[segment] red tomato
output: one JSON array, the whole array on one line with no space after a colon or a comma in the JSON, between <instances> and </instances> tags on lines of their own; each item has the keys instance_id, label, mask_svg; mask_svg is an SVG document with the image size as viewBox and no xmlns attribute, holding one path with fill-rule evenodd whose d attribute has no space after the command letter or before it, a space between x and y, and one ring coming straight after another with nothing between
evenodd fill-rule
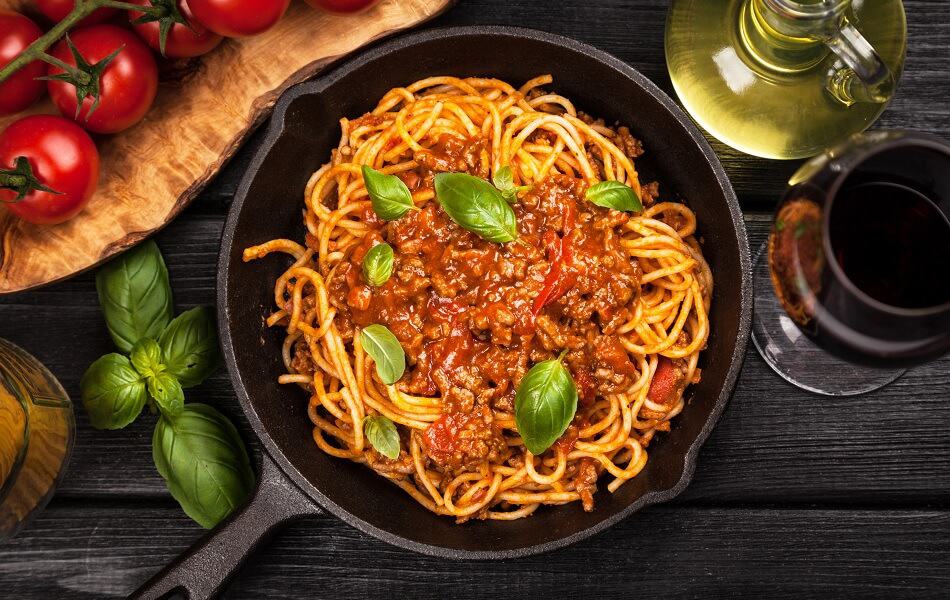
<instances>
[{"instance_id":1,"label":"red tomato","mask_svg":"<svg viewBox=\"0 0 950 600\"><path fill-rule=\"evenodd\" d=\"M95 144L87 133L72 121L52 115L34 115L17 120L0 133L0 202L12 213L29 222L39 224L56 224L72 218L82 209L95 191L99 173L99 157ZM27 168L38 184L59 193L33 189L17 200L22 175L10 175L19 163Z\"/></svg>"},{"instance_id":2,"label":"red tomato","mask_svg":"<svg viewBox=\"0 0 950 600\"><path fill-rule=\"evenodd\" d=\"M69 14L74 9L74 0L36 0L36 5L39 11L51 21L56 24ZM107 7L103 7L98 9L80 21L76 26L87 26L100 23L110 18L117 13L117 9Z\"/></svg>"},{"instance_id":3,"label":"red tomato","mask_svg":"<svg viewBox=\"0 0 950 600\"><path fill-rule=\"evenodd\" d=\"M195 18L215 33L227 37L239 37L256 35L274 26L286 11L290 0L189 0L189 4Z\"/></svg>"},{"instance_id":4,"label":"red tomato","mask_svg":"<svg viewBox=\"0 0 950 600\"><path fill-rule=\"evenodd\" d=\"M83 99L81 112L76 117L77 99L76 87L71 83L58 80L48 80L48 89L51 97L62 114L75 120L88 130L99 133L114 133L130 127L143 118L151 105L157 92L158 74L157 66L150 50L130 31L111 25L98 25L73 31L70 35L72 42L85 61L90 64L95 64L104 59L117 49L122 48L106 67L100 77L100 97L98 106L89 114L95 99L90 95ZM53 56L71 65L77 64L64 39L50 52ZM48 70L48 75L56 75L64 71L51 65Z\"/></svg>"},{"instance_id":5,"label":"red tomato","mask_svg":"<svg viewBox=\"0 0 950 600\"><path fill-rule=\"evenodd\" d=\"M315 8L319 8L327 11L339 13L353 13L363 10L379 1L377 0L306 0L306 2Z\"/></svg>"},{"instance_id":6,"label":"red tomato","mask_svg":"<svg viewBox=\"0 0 950 600\"><path fill-rule=\"evenodd\" d=\"M45 83L35 79L44 75L46 70L44 64L38 60L30 63L18 70L0 85L0 115L13 114L28 107L41 97L45 89ZM27 17L11 11L0 11L0 67L7 65L23 50L42 35L40 28Z\"/></svg>"},{"instance_id":7,"label":"red tomato","mask_svg":"<svg viewBox=\"0 0 950 600\"><path fill-rule=\"evenodd\" d=\"M186 0L178 0L177 6L181 15L188 23L190 28L180 23L174 23L168 33L165 45L165 56L171 58L186 58L200 56L210 51L222 41L222 37L209 30L195 19ZM160 21L150 21L144 23L132 25L137 34L150 46L160 52ZM152 6L151 0L128 0L132 3L142 6ZM129 11L130 22L142 17L143 13L135 11Z\"/></svg>"}]
</instances>

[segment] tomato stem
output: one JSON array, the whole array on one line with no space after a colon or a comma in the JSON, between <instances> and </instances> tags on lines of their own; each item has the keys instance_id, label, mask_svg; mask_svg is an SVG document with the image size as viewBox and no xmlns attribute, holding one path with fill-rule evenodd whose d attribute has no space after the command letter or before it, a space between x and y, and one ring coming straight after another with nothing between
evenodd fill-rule
<instances>
[{"instance_id":1,"label":"tomato stem","mask_svg":"<svg viewBox=\"0 0 950 600\"><path fill-rule=\"evenodd\" d=\"M160 7L148 6L141 6L115 0L76 0L73 10L47 32L32 43L11 61L0 69L0 83L4 82L14 73L26 65L39 60L64 68L67 72L74 73L67 65L53 63L45 51L62 38L64 34L84 18L99 8L108 7L124 10L133 10L147 14L159 15L164 9Z\"/></svg>"}]
</instances>

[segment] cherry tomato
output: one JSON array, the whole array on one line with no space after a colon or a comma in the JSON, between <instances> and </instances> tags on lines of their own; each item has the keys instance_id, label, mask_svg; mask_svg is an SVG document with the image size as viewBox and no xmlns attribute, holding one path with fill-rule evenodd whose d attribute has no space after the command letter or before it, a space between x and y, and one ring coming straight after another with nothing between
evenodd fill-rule
<instances>
[{"instance_id":1,"label":"cherry tomato","mask_svg":"<svg viewBox=\"0 0 950 600\"><path fill-rule=\"evenodd\" d=\"M44 81L37 81L36 78L45 75L45 64L38 60L30 63L18 70L0 85L0 115L13 114L28 107L41 97L46 87ZM40 28L27 17L11 11L0 11L0 67L7 65L23 50L42 35Z\"/></svg>"},{"instance_id":2,"label":"cherry tomato","mask_svg":"<svg viewBox=\"0 0 950 600\"><path fill-rule=\"evenodd\" d=\"M290 0L189 0L189 4L195 18L213 32L226 37L239 37L255 35L267 30L276 24L286 11Z\"/></svg>"},{"instance_id":3,"label":"cherry tomato","mask_svg":"<svg viewBox=\"0 0 950 600\"><path fill-rule=\"evenodd\" d=\"M73 31L70 36L75 47L86 62L93 65L106 58L117 49L121 49L100 75L98 106L92 109L95 100L91 94L83 99L81 112L76 116L77 100L77 91L73 83L57 80L48 80L48 89L51 97L62 114L75 120L88 130L99 133L114 133L130 127L143 118L151 105L157 92L158 74L157 66L149 48L130 31L111 25L98 25ZM76 65L76 61L64 39L50 52L53 56L71 65ZM64 72L61 68L50 65L47 75L54 75Z\"/></svg>"},{"instance_id":4,"label":"cherry tomato","mask_svg":"<svg viewBox=\"0 0 950 600\"><path fill-rule=\"evenodd\" d=\"M69 219L79 213L95 191L99 174L99 155L93 141L83 129L70 120L50 115L33 115L18 120L8 126L0 135L0 203L14 214L27 221L38 224L57 224ZM20 200L16 200L23 180L33 176L35 182ZM45 187L57 193L45 191L36 187ZM25 177L21 174L25 171L29 174Z\"/></svg>"},{"instance_id":5,"label":"cherry tomato","mask_svg":"<svg viewBox=\"0 0 950 600\"><path fill-rule=\"evenodd\" d=\"M177 0L177 6L181 16L189 23L190 28L180 23L174 23L168 33L163 54L170 58L186 58L200 56L215 48L222 40L222 36L211 31L195 19L188 3L184 0ZM151 47L157 51L161 51L160 42L160 21L150 21L144 23L132 25L136 33ZM143 6L152 6L151 0L130 0L131 3ZM142 17L143 13L135 11L129 11L130 22Z\"/></svg>"},{"instance_id":6,"label":"cherry tomato","mask_svg":"<svg viewBox=\"0 0 950 600\"><path fill-rule=\"evenodd\" d=\"M308 4L315 8L319 8L327 11L339 13L352 13L361 11L376 3L379 0L305 0Z\"/></svg>"},{"instance_id":7,"label":"cherry tomato","mask_svg":"<svg viewBox=\"0 0 950 600\"><path fill-rule=\"evenodd\" d=\"M51 21L57 23L67 16L74 8L74 0L36 0L36 5L39 11ZM115 8L103 7L98 9L80 21L77 26L82 27L100 23L110 18L118 12Z\"/></svg>"}]
</instances>

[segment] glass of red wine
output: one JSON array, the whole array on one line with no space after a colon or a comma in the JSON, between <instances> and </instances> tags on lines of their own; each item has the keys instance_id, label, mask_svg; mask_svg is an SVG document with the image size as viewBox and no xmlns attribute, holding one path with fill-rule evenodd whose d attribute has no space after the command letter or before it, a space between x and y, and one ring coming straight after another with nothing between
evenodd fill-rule
<instances>
[{"instance_id":1,"label":"glass of red wine","mask_svg":"<svg viewBox=\"0 0 950 600\"><path fill-rule=\"evenodd\" d=\"M756 290L752 340L765 360L778 374L799 387L820 394L844 396L868 392L892 382L911 366L935 359L950 350L950 145L937 138L916 132L887 131L863 134L801 166L776 211L771 235L757 257L754 278Z\"/></svg>"}]
</instances>

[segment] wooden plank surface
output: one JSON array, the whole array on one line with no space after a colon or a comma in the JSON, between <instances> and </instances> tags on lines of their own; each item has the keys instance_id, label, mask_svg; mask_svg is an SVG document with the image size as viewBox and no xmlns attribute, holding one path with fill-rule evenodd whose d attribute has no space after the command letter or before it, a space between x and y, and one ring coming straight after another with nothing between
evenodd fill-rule
<instances>
[{"instance_id":1,"label":"wooden plank surface","mask_svg":"<svg viewBox=\"0 0 950 600\"><path fill-rule=\"evenodd\" d=\"M750 348L734 399L702 452L694 482L674 503L646 510L596 538L550 555L503 563L457 563L421 557L375 541L328 516L291 525L249 563L226 593L230 598L555 597L629 597L945 598L950 587L950 357L915 369L884 390L854 399L830 399L807 394L784 382ZM0 545L0 598L107 598L125 595L202 533L170 500L151 464L149 419L119 432L95 432L80 408L76 451L62 488L45 513L11 543ZM434 25L473 24L521 25L568 35L616 54L671 91L662 52L665 0L573 0L555 5L545 0L463 0ZM44 361L76 397L79 377L88 364L111 347L99 314L91 274L35 291L0 299L0 336L22 344ZM910 33L908 61L899 93L879 125L920 130L950 138L950 3L939 0L906 0ZM253 140L184 214L157 237L168 261L178 309L213 303L218 240L230 199L254 146ZM714 142L743 204L753 250L765 239L772 207L797 162L773 162L742 156ZM193 400L214 403L243 425L243 419L224 372L188 393Z\"/></svg>"},{"instance_id":2,"label":"wooden plank surface","mask_svg":"<svg viewBox=\"0 0 950 600\"><path fill-rule=\"evenodd\" d=\"M318 517L290 524L252 558L225 592L225 598L330 598L339 599L392 598L422 600L452 598L629 598L648 597L814 599L845 597L900 599L945 599L950 580L950 514L929 510L772 510L760 508L720 509L654 507L594 538L546 555L501 562L456 562L427 557L378 542L330 517ZM4 598L68 598L76 600L124 597L190 543L199 530L173 507L125 504L93 507L72 503L51 508L14 542L0 547L0 564L6 572Z\"/></svg>"}]
</instances>

